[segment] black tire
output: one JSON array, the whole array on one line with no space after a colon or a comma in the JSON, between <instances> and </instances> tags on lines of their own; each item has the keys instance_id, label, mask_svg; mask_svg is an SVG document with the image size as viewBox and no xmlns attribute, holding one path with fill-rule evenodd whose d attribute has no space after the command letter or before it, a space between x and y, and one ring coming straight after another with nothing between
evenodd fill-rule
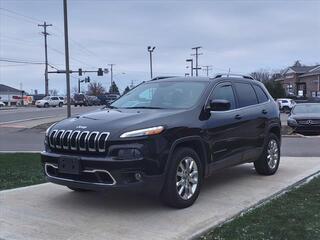
<instances>
[{"instance_id":1,"label":"black tire","mask_svg":"<svg viewBox=\"0 0 320 240\"><path fill-rule=\"evenodd\" d=\"M49 106L48 102L47 104L46 102L44 105L44 108L48 108Z\"/></svg>"},{"instance_id":2,"label":"black tire","mask_svg":"<svg viewBox=\"0 0 320 240\"><path fill-rule=\"evenodd\" d=\"M167 205L171 207L178 208L185 208L191 206L196 200L200 192L203 176L203 167L199 157L197 153L193 149L185 147L182 147L175 150L171 159L170 160L171 164L169 167L165 183L161 193L161 198L163 202ZM184 199L178 192L177 182L179 177L178 178L177 173L180 163L185 159L190 156L196 164L198 174L197 177L197 184L194 192L189 199ZM181 178L180 182L183 179ZM186 192L183 193L186 194Z\"/></svg>"},{"instance_id":3,"label":"black tire","mask_svg":"<svg viewBox=\"0 0 320 240\"><path fill-rule=\"evenodd\" d=\"M85 192L90 191L90 190L79 188L78 188L67 186L68 188L74 191L79 192Z\"/></svg>"},{"instance_id":4,"label":"black tire","mask_svg":"<svg viewBox=\"0 0 320 240\"><path fill-rule=\"evenodd\" d=\"M279 139L275 134L271 133L269 133L269 135L263 150L263 152L259 158L254 163L254 165L256 172L262 175L271 175L275 174L278 169L280 162L280 143ZM270 152L270 145L272 145L271 141L272 142L275 143L277 147L277 157L273 157L277 160L276 161L275 163L271 158L269 161L270 155L268 158L269 152L268 154L268 149ZM272 150L272 152L270 153L272 153L276 150ZM272 162L273 164L270 163Z\"/></svg>"},{"instance_id":5,"label":"black tire","mask_svg":"<svg viewBox=\"0 0 320 240\"><path fill-rule=\"evenodd\" d=\"M63 103L61 101L59 104L59 107L62 107L63 105Z\"/></svg>"}]
</instances>

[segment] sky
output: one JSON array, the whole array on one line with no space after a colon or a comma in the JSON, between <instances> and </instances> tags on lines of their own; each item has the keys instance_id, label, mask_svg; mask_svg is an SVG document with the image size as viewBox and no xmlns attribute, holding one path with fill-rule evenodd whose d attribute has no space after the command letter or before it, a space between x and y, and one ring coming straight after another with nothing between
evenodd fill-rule
<instances>
[{"instance_id":1,"label":"sky","mask_svg":"<svg viewBox=\"0 0 320 240\"><path fill-rule=\"evenodd\" d=\"M153 75L183 75L190 72L186 59L192 57L192 47L201 46L199 60L199 66L211 65L210 77L220 73L226 73L230 69L234 73L246 74L262 69L274 71L290 66L297 60L306 65L313 65L320 62L320 0L290 1L278 1L274 0L264 1L233 0L217 1L148 1L68 0L69 39L70 57L70 69L96 70L100 68L108 68L108 64L113 63L114 80L122 91L130 83L137 84L150 78L148 46L156 46L153 55ZM30 92L37 89L39 93L44 93L44 38L38 25L45 21L53 26L48 28L48 52L49 64L59 69L65 69L64 52L63 9L62 0L0 0L0 59L32 62L41 64L25 64L0 61L0 83ZM49 89L57 89L62 96L66 91L65 74L49 74ZM110 84L110 74L99 77L95 74L85 74L93 81L101 82L108 90ZM71 74L71 88L77 86L78 74ZM199 75L206 75L205 71L199 69Z\"/></svg>"}]
</instances>

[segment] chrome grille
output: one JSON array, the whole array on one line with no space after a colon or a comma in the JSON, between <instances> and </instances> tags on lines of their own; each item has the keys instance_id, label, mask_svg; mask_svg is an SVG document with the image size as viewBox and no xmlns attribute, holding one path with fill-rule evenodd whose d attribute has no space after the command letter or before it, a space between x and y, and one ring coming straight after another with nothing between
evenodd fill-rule
<instances>
[{"instance_id":1,"label":"chrome grille","mask_svg":"<svg viewBox=\"0 0 320 240\"><path fill-rule=\"evenodd\" d=\"M84 151L95 152L100 152L102 153L106 151L107 140L110 134L109 132L100 132L96 131L88 132L90 131L68 130L53 130L49 135L49 144L50 148L54 149L74 151L79 151L86 152Z\"/></svg>"},{"instance_id":2,"label":"chrome grille","mask_svg":"<svg viewBox=\"0 0 320 240\"><path fill-rule=\"evenodd\" d=\"M302 120L298 120L299 125L300 124L307 125L320 125L320 119L304 119Z\"/></svg>"}]
</instances>

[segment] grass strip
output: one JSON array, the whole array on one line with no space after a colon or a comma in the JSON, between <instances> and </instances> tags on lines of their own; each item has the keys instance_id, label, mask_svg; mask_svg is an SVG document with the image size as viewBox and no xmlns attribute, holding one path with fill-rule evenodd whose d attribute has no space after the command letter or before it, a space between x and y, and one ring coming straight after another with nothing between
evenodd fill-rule
<instances>
[{"instance_id":1,"label":"grass strip","mask_svg":"<svg viewBox=\"0 0 320 240\"><path fill-rule=\"evenodd\" d=\"M26 186L37 184L45 182L45 178L43 172L40 159L40 154L32 153L12 153L7 154L0 154L0 190L8 189Z\"/></svg>"}]
</instances>

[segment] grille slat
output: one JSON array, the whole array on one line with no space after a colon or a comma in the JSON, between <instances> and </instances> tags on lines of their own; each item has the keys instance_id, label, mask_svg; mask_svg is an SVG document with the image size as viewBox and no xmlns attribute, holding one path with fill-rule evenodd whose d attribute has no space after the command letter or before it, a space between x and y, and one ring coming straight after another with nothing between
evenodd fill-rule
<instances>
[{"instance_id":1,"label":"grille slat","mask_svg":"<svg viewBox=\"0 0 320 240\"><path fill-rule=\"evenodd\" d=\"M89 132L91 131L69 130L53 130L49 135L49 146L51 149L60 150L78 151L85 152L97 152L102 153L106 152L106 146L107 140L110 134L109 132L101 132L95 131Z\"/></svg>"}]
</instances>

